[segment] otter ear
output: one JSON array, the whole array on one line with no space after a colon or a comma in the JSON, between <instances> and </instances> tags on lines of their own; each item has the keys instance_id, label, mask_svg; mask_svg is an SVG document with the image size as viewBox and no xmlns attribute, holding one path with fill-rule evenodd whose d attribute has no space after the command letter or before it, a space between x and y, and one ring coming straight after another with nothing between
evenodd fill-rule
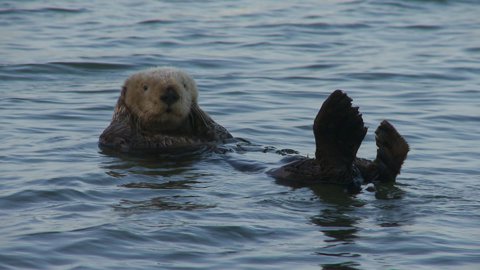
<instances>
[{"instance_id":1,"label":"otter ear","mask_svg":"<svg viewBox=\"0 0 480 270\"><path fill-rule=\"evenodd\" d=\"M197 86L194 80L190 78L187 77L182 79L182 83L185 89L192 95L194 103L195 102L197 102L198 97L198 93Z\"/></svg>"},{"instance_id":2,"label":"otter ear","mask_svg":"<svg viewBox=\"0 0 480 270\"><path fill-rule=\"evenodd\" d=\"M188 84L186 79L184 77L182 80L182 85L184 88L184 89L188 90Z\"/></svg>"},{"instance_id":3,"label":"otter ear","mask_svg":"<svg viewBox=\"0 0 480 270\"><path fill-rule=\"evenodd\" d=\"M127 91L127 87L125 86L123 86L121 92L121 97L125 97Z\"/></svg>"}]
</instances>

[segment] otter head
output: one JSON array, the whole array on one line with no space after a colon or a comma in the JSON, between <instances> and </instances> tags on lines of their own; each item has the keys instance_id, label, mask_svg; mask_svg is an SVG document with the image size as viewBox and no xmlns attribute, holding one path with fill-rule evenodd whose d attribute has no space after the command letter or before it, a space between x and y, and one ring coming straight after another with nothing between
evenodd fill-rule
<instances>
[{"instance_id":1,"label":"otter head","mask_svg":"<svg viewBox=\"0 0 480 270\"><path fill-rule=\"evenodd\" d=\"M198 93L195 82L189 75L182 71L177 69L164 67L151 69L139 72L129 77L124 84L122 94L125 105L138 120L142 128L153 130L162 131L174 130L180 126L189 115L192 105L197 104Z\"/></svg>"}]
</instances>

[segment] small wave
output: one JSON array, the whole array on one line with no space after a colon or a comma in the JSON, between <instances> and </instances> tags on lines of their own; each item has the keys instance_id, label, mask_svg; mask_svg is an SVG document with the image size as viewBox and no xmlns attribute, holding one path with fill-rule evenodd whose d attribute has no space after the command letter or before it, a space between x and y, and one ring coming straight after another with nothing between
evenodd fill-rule
<instances>
[{"instance_id":1,"label":"small wave","mask_svg":"<svg viewBox=\"0 0 480 270\"><path fill-rule=\"evenodd\" d=\"M139 212L153 210L178 210L189 211L207 209L211 208L215 208L215 205L200 204L198 203L192 202L193 196L176 196L171 198L165 197L157 197L147 200L140 201L126 200L122 200L120 204L114 206L114 210L129 212ZM187 201L182 202L181 199L187 199Z\"/></svg>"},{"instance_id":2,"label":"small wave","mask_svg":"<svg viewBox=\"0 0 480 270\"><path fill-rule=\"evenodd\" d=\"M445 28L439 25L429 25L419 24L417 25L412 25L398 26L394 28L396 28L414 30L421 30L419 31L426 30L424 31L431 30L440 30Z\"/></svg>"},{"instance_id":3,"label":"small wave","mask_svg":"<svg viewBox=\"0 0 480 270\"><path fill-rule=\"evenodd\" d=\"M155 19L150 19L148 20L144 20L137 23L138 24L170 24L174 22L174 21L169 20Z\"/></svg>"},{"instance_id":4,"label":"small wave","mask_svg":"<svg viewBox=\"0 0 480 270\"><path fill-rule=\"evenodd\" d=\"M66 74L77 73L80 71L86 72L91 71L96 71L107 70L105 71L120 69L128 69L133 65L120 63L102 62L49 62L40 64L32 63L28 64L6 65L0 67L0 78L5 79L17 79L21 78L30 79L38 79L30 76L36 74L44 74L48 75L55 74ZM21 74L28 74L28 76L24 76Z\"/></svg>"},{"instance_id":5,"label":"small wave","mask_svg":"<svg viewBox=\"0 0 480 270\"><path fill-rule=\"evenodd\" d=\"M416 80L423 79L421 80L428 79L440 80L453 81L459 81L468 79L464 76L450 74L448 75L444 74L432 73L425 74L421 73L415 74L407 74L388 72L359 72L355 73L349 73L344 75L345 78L349 78L365 80L374 80L397 79L412 79Z\"/></svg>"},{"instance_id":6,"label":"small wave","mask_svg":"<svg viewBox=\"0 0 480 270\"><path fill-rule=\"evenodd\" d=\"M70 8L50 7L44 7L42 8L29 9L15 8L10 8L0 9L0 14L6 14L25 13L76 13L80 13L85 12L88 10L84 8Z\"/></svg>"},{"instance_id":7,"label":"small wave","mask_svg":"<svg viewBox=\"0 0 480 270\"><path fill-rule=\"evenodd\" d=\"M192 189L191 184L195 184L200 182L196 181L189 181L185 180L187 181L171 181L164 183L156 183L140 182L136 182L124 184L120 185L123 187L130 188L153 189Z\"/></svg>"},{"instance_id":8,"label":"small wave","mask_svg":"<svg viewBox=\"0 0 480 270\"><path fill-rule=\"evenodd\" d=\"M330 69L335 68L339 66L338 64L309 64L311 65L307 65L294 67L288 68L295 70L295 69L300 70L306 69L309 70L317 70Z\"/></svg>"},{"instance_id":9,"label":"small wave","mask_svg":"<svg viewBox=\"0 0 480 270\"><path fill-rule=\"evenodd\" d=\"M69 67L73 68L86 69L105 70L118 69L122 69L131 67L131 65L129 64L114 63L102 62L51 62L48 64L52 65L56 65L64 67Z\"/></svg>"},{"instance_id":10,"label":"small wave","mask_svg":"<svg viewBox=\"0 0 480 270\"><path fill-rule=\"evenodd\" d=\"M396 9L417 9L422 7L418 5L414 5L413 3L405 3L405 1L382 1L378 2L378 5L386 6L395 8Z\"/></svg>"},{"instance_id":11,"label":"small wave","mask_svg":"<svg viewBox=\"0 0 480 270\"><path fill-rule=\"evenodd\" d=\"M366 28L370 28L370 25L362 23L337 23L335 24L333 23L317 22L314 22L310 23L281 23L271 24L253 25L248 27L251 28L270 28L283 27L306 28L322 28L326 29L335 28L344 28L353 29Z\"/></svg>"},{"instance_id":12,"label":"small wave","mask_svg":"<svg viewBox=\"0 0 480 270\"><path fill-rule=\"evenodd\" d=\"M457 114L440 114L438 115L429 115L421 118L432 121L434 121L438 123L443 123L441 122L448 123L452 123L462 121L460 122L466 123L470 122L474 125L478 123L480 123L480 116L471 115ZM462 136L466 135L462 133Z\"/></svg>"},{"instance_id":13,"label":"small wave","mask_svg":"<svg viewBox=\"0 0 480 270\"><path fill-rule=\"evenodd\" d=\"M198 58L196 59L192 59L191 61L191 65L203 68L224 68L225 66L234 67L243 66L249 63L247 62L241 61L234 59L216 59L202 58Z\"/></svg>"},{"instance_id":14,"label":"small wave","mask_svg":"<svg viewBox=\"0 0 480 270\"><path fill-rule=\"evenodd\" d=\"M29 204L33 204L44 203L48 200L49 201L61 202L70 201L80 198L88 200L94 200L91 196L79 191L75 189L63 188L64 189L42 190L38 190L28 189L17 192L10 195L1 197L0 202L3 210L7 208L14 209L21 208Z\"/></svg>"},{"instance_id":15,"label":"small wave","mask_svg":"<svg viewBox=\"0 0 480 270\"><path fill-rule=\"evenodd\" d=\"M466 48L465 51L468 52L476 53L480 52L480 47L469 47L471 48Z\"/></svg>"},{"instance_id":16,"label":"small wave","mask_svg":"<svg viewBox=\"0 0 480 270\"><path fill-rule=\"evenodd\" d=\"M245 43L239 46L239 47L243 48L256 47L265 47L277 45L275 43L268 41L262 41L260 42L251 42Z\"/></svg>"}]
</instances>

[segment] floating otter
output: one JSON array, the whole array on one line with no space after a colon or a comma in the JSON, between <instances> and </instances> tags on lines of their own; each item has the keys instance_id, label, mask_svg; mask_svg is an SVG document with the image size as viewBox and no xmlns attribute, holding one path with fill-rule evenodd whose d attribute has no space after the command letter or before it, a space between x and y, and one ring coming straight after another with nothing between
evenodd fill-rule
<instances>
[{"instance_id":1,"label":"floating otter","mask_svg":"<svg viewBox=\"0 0 480 270\"><path fill-rule=\"evenodd\" d=\"M349 190L356 192L360 190L360 185L367 183L394 183L409 150L409 146L405 140L387 120L382 121L376 131L376 144L378 148L376 158L372 161L355 156L366 134L367 130L357 107L352 107L352 100L342 90L336 90L329 96L320 109L314 121L313 130L316 144L315 159L305 158L291 162L277 169L271 170L269 174L283 183L296 186L312 185L322 183L341 184L347 186Z\"/></svg>"},{"instance_id":2,"label":"floating otter","mask_svg":"<svg viewBox=\"0 0 480 270\"><path fill-rule=\"evenodd\" d=\"M232 137L226 129L211 119L208 114L201 110L197 102L198 92L195 82L186 72L173 68L164 67L145 70L132 75L125 82L115 108L111 123L103 132L99 139L99 147L106 149L112 149L122 152L159 153L180 148L196 147L208 144L221 142Z\"/></svg>"}]
</instances>

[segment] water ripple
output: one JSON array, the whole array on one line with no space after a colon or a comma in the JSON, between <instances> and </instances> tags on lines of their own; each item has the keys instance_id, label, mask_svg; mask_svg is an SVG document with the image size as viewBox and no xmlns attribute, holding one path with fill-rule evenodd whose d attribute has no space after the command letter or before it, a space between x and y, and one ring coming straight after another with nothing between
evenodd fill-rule
<instances>
[{"instance_id":1,"label":"water ripple","mask_svg":"<svg viewBox=\"0 0 480 270\"><path fill-rule=\"evenodd\" d=\"M478 224L480 161L479 64L478 0L296 1L144 1L104 1L74 2L45 0L0 2L0 23L2 31L0 74L0 198L1 269L400 269L474 269L480 264ZM137 70L165 65L183 68L194 76L200 92L199 105L240 140L215 148L203 148L193 152L146 156L119 154L97 149L98 136L109 123L124 79ZM343 187L290 188L269 178L266 172L300 156L315 156L312 123L323 101L335 89L344 89L358 106L369 129L358 156L375 158L376 150L374 130L380 121L388 118L412 146L396 185L367 189L354 196L343 193Z\"/></svg>"},{"instance_id":2,"label":"water ripple","mask_svg":"<svg viewBox=\"0 0 480 270\"><path fill-rule=\"evenodd\" d=\"M53 7L45 7L41 8L24 9L20 8L0 8L0 15L2 14L6 14L11 15L17 13L55 13L62 14L67 13L65 14L72 13L72 14L79 13L83 13L88 11L88 9L82 8L73 8Z\"/></svg>"}]
</instances>

